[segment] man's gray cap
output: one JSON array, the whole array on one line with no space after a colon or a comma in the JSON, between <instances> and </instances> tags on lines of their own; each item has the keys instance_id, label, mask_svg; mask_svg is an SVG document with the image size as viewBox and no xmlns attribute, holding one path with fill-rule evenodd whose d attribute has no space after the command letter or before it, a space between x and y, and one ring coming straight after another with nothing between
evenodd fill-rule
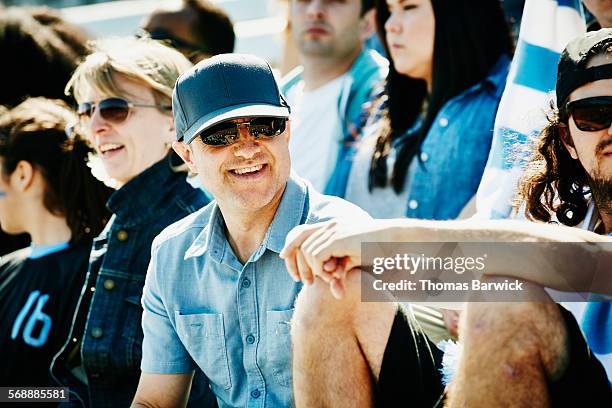
<instances>
[{"instance_id":1,"label":"man's gray cap","mask_svg":"<svg viewBox=\"0 0 612 408\"><path fill-rule=\"evenodd\" d=\"M269 63L263 59L252 55L238 54L220 54L199 63L179 77L173 92L172 104L177 136L177 140L189 143L203 131L223 121L239 118L259 116L276 117L289 117L290 109L281 94Z\"/></svg>"},{"instance_id":2,"label":"man's gray cap","mask_svg":"<svg viewBox=\"0 0 612 408\"><path fill-rule=\"evenodd\" d=\"M558 107L562 108L568 97L574 90L588 83L603 79L612 78L612 64L608 64L587 68L587 64L591 57L600 53L612 45L612 29L608 28L604 28L597 31L589 32L576 38L569 43L561 54L558 66L556 89Z\"/></svg>"}]
</instances>

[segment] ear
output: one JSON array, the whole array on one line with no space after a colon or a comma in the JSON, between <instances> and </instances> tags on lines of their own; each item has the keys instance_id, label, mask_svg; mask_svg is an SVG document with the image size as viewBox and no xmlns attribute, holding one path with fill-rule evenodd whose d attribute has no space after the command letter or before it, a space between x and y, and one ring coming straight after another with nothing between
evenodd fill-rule
<instances>
[{"instance_id":1,"label":"ear","mask_svg":"<svg viewBox=\"0 0 612 408\"><path fill-rule=\"evenodd\" d=\"M192 174L197 174L198 172L194 162L193 163L192 157L191 146L188 145L181 141L173 141L172 146L173 150L181 157L188 167Z\"/></svg>"},{"instance_id":2,"label":"ear","mask_svg":"<svg viewBox=\"0 0 612 408\"><path fill-rule=\"evenodd\" d=\"M291 120L287 120L286 123L286 128L284 133L287 144L289 143L291 135L291 131L290 127L291 123Z\"/></svg>"},{"instance_id":3,"label":"ear","mask_svg":"<svg viewBox=\"0 0 612 408\"><path fill-rule=\"evenodd\" d=\"M562 142L572 158L576 160L579 158L570 135L569 128L566 124L563 123L558 125L558 134Z\"/></svg>"},{"instance_id":4,"label":"ear","mask_svg":"<svg viewBox=\"0 0 612 408\"><path fill-rule=\"evenodd\" d=\"M360 25L360 38L363 43L372 36L376 31L376 9L372 8L364 14L365 15L361 18Z\"/></svg>"},{"instance_id":5,"label":"ear","mask_svg":"<svg viewBox=\"0 0 612 408\"><path fill-rule=\"evenodd\" d=\"M24 160L19 161L14 171L10 176L10 181L11 185L14 189L18 191L23 192L27 191L32 185L34 181L36 171L32 164Z\"/></svg>"},{"instance_id":6,"label":"ear","mask_svg":"<svg viewBox=\"0 0 612 408\"><path fill-rule=\"evenodd\" d=\"M176 131L173 116L169 115L167 119L166 123L164 126L164 142L165 142L169 145L174 141L176 140Z\"/></svg>"}]
</instances>

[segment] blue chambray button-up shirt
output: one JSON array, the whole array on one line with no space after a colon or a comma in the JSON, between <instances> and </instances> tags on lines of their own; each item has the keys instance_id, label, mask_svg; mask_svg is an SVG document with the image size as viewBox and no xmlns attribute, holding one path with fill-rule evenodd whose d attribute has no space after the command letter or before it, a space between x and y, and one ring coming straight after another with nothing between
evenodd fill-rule
<instances>
[{"instance_id":1,"label":"blue chambray button-up shirt","mask_svg":"<svg viewBox=\"0 0 612 408\"><path fill-rule=\"evenodd\" d=\"M456 218L477 190L489 155L496 113L506 82L510 61L507 56L502 55L490 71L486 78L448 101L439 111L421 146L418 157L414 157L410 165L404 189L399 195L391 187L368 189L369 174L373 152L377 141L380 122L375 115L366 129L363 140L354 155L345 198L363 208L375 218L397 218L401 217L444 220ZM394 143L387 159L387 166L390 178L398 148Z\"/></svg>"},{"instance_id":2,"label":"blue chambray button-up shirt","mask_svg":"<svg viewBox=\"0 0 612 408\"><path fill-rule=\"evenodd\" d=\"M236 257L226 238L223 216L215 202L166 229L155 239L143 297L143 326L144 334L142 371L149 373L186 373L199 366L206 375L221 407L285 407L293 405L292 386L290 324L296 297L302 286L291 279L278 255L290 230L300 224L317 222L340 217L356 222L370 217L359 208L339 198L322 195L292 173L275 216L261 245L243 266Z\"/></svg>"}]
</instances>

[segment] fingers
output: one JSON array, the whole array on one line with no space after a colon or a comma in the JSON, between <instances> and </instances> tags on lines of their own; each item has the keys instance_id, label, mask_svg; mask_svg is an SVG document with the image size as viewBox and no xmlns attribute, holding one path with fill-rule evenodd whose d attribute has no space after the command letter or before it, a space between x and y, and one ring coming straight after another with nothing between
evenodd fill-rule
<instances>
[{"instance_id":1,"label":"fingers","mask_svg":"<svg viewBox=\"0 0 612 408\"><path fill-rule=\"evenodd\" d=\"M279 255L285 262L289 275L296 281L305 280L306 283L312 283L314 278L311 267L312 266L304 256L303 250L301 249L303 245L310 237L326 227L327 223L318 223L320 224L302 225L298 226L291 230L287 236L284 248Z\"/></svg>"},{"instance_id":2,"label":"fingers","mask_svg":"<svg viewBox=\"0 0 612 408\"><path fill-rule=\"evenodd\" d=\"M311 285L314 281L314 277L312 271L303 255L302 251L298 250L294 252L296 256L295 256L297 263L298 276L298 280L302 280L305 284Z\"/></svg>"},{"instance_id":3,"label":"fingers","mask_svg":"<svg viewBox=\"0 0 612 408\"><path fill-rule=\"evenodd\" d=\"M282 259L286 259L290 254L301 246L303 242L311 236L315 232L320 228L321 228L321 224L311 224L309 225L300 225L292 229L289 233L286 238L285 245L279 255Z\"/></svg>"},{"instance_id":4,"label":"fingers","mask_svg":"<svg viewBox=\"0 0 612 408\"><path fill-rule=\"evenodd\" d=\"M332 258L323 263L323 271L327 273L334 273L339 265L341 261L336 258Z\"/></svg>"},{"instance_id":5,"label":"fingers","mask_svg":"<svg viewBox=\"0 0 612 408\"><path fill-rule=\"evenodd\" d=\"M330 285L330 289L332 294L336 299L340 300L344 297L345 293L345 280L341 279L332 279Z\"/></svg>"},{"instance_id":6,"label":"fingers","mask_svg":"<svg viewBox=\"0 0 612 408\"><path fill-rule=\"evenodd\" d=\"M347 266L348 259L349 258L346 257L342 258L334 258L337 259L335 271L334 269L333 273L333 277L336 279L343 281L346 277L348 270L350 270Z\"/></svg>"},{"instance_id":7,"label":"fingers","mask_svg":"<svg viewBox=\"0 0 612 408\"><path fill-rule=\"evenodd\" d=\"M324 270L323 265L332 257L323 258L316 256L317 250L320 246L329 241L333 237L335 232L334 229L335 223L329 223L314 233L307 239L303 243L300 249L306 261L312 270L313 274L316 276L321 276L324 280L328 281L330 277L328 272Z\"/></svg>"},{"instance_id":8,"label":"fingers","mask_svg":"<svg viewBox=\"0 0 612 408\"><path fill-rule=\"evenodd\" d=\"M284 259L285 264L287 271L293 280L297 282L301 280L299 275L296 257L298 251L294 250L287 254Z\"/></svg>"}]
</instances>

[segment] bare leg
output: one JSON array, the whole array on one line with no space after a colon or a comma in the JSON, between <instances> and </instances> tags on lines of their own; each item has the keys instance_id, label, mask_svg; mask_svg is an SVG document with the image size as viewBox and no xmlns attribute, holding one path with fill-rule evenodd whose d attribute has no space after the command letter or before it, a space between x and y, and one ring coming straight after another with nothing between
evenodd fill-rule
<instances>
[{"instance_id":1,"label":"bare leg","mask_svg":"<svg viewBox=\"0 0 612 408\"><path fill-rule=\"evenodd\" d=\"M367 407L373 405L375 385L380 372L384 352L398 306L394 302L380 303L362 303L360 297L360 271L355 270L350 272L347 278L346 297L340 301L331 296L328 285L317 278L312 286L305 286L298 298L292 326L293 348L293 377L295 401L297 407Z\"/></svg>"},{"instance_id":2,"label":"bare leg","mask_svg":"<svg viewBox=\"0 0 612 408\"><path fill-rule=\"evenodd\" d=\"M547 380L556 378L562 373L567 363L567 333L563 319L557 305L551 301L547 303L543 302L491 303L469 303L460 326L460 339L463 344L463 351L457 374L449 390L448 407L548 407L550 403L547 387ZM544 291L540 288L529 284L534 291Z\"/></svg>"}]
</instances>

